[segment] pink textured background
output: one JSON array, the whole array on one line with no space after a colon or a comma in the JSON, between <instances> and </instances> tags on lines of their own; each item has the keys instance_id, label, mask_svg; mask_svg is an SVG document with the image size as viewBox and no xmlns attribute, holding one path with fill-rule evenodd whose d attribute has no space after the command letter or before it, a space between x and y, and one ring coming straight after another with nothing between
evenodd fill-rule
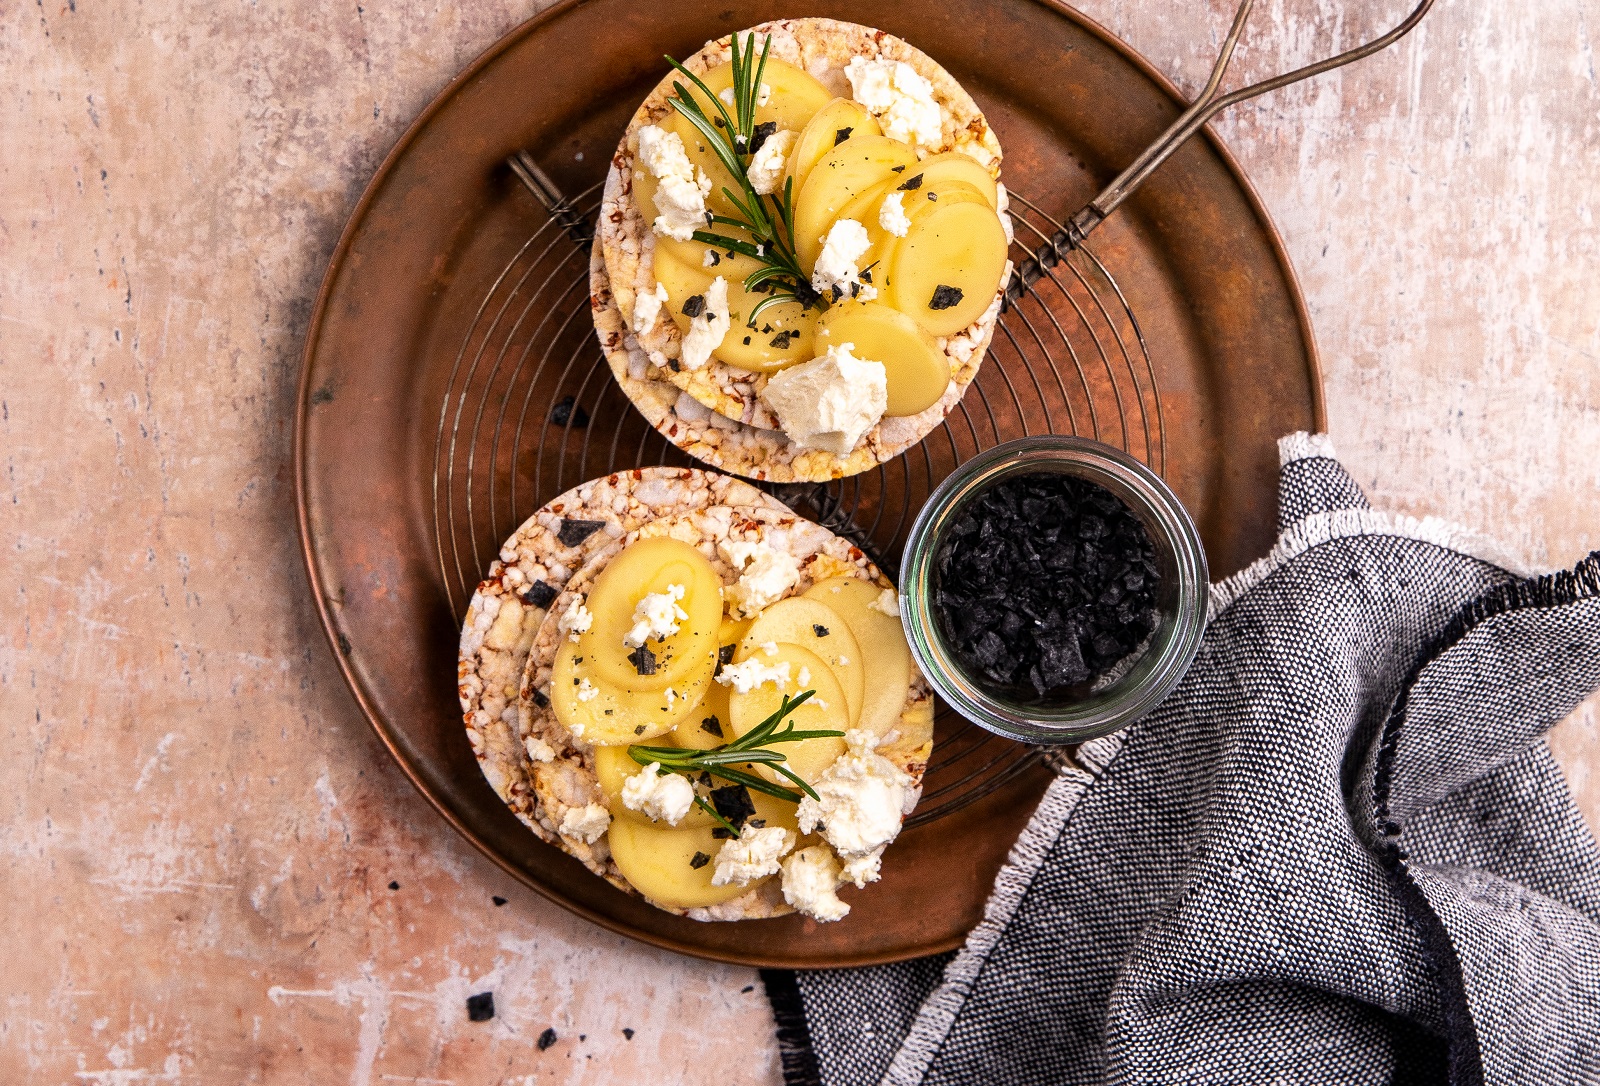
<instances>
[{"instance_id":1,"label":"pink textured background","mask_svg":"<svg viewBox=\"0 0 1600 1086\"><path fill-rule=\"evenodd\" d=\"M325 260L363 185L405 125L455 71L540 5L525 0L360 4L39 1L0 8L0 593L7 621L0 642L0 1082L575 1083L690 1081L714 1068L724 1084L777 1081L771 1023L752 971L675 958L599 931L516 886L449 832L392 766L344 690L314 619L291 526L290 417L302 338ZM1600 102L1589 26L1600 10L1579 0L1517 5L1446 1L1397 52L1239 109L1218 123L1275 216L1302 277L1326 363L1332 435L1378 503L1413 514L1436 513L1494 535L1538 565L1569 564L1600 543L1600 239L1591 180L1600 174ZM1160 0L1087 0L1084 6L1192 91L1203 79L1229 12ZM1238 67L1256 76L1362 34L1363 9L1399 7L1351 0L1264 0ZM1592 705L1557 730L1556 745L1592 824L1600 824L1600 725ZM468 1024L464 996L494 989L499 1016ZM534 1042L550 1026L560 1039L543 1053Z\"/></svg>"}]
</instances>

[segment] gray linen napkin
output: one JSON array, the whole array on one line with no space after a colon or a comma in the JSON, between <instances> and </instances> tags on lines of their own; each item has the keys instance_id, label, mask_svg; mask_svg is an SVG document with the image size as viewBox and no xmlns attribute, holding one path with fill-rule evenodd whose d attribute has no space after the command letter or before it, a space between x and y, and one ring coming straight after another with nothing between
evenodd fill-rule
<instances>
[{"instance_id":1,"label":"gray linen napkin","mask_svg":"<svg viewBox=\"0 0 1600 1086\"><path fill-rule=\"evenodd\" d=\"M1600 683L1600 551L1568 573L1525 579L1460 530L1374 511L1322 436L1295 434L1281 441L1279 543L1266 559L1212 590L1212 618L1195 666L1169 701L1125 732L1086 744L1063 765L999 878L984 921L957 955L862 970L767 974L790 1086L938 1083L1550 1083L1600 1082L1600 851L1574 805L1542 735Z\"/></svg>"}]
</instances>

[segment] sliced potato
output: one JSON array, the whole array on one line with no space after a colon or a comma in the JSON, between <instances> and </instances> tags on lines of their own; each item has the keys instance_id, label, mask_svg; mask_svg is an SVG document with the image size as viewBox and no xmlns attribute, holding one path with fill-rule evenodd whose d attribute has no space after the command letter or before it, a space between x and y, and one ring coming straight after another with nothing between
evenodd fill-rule
<instances>
[{"instance_id":1,"label":"sliced potato","mask_svg":"<svg viewBox=\"0 0 1600 1086\"><path fill-rule=\"evenodd\" d=\"M911 675L911 655L900 620L868 606L878 599L881 589L870 581L854 577L837 577L815 584L801 597L820 600L841 616L850 628L868 662L864 702L858 726L882 737L895 728L905 707Z\"/></svg>"},{"instance_id":2,"label":"sliced potato","mask_svg":"<svg viewBox=\"0 0 1600 1086\"><path fill-rule=\"evenodd\" d=\"M601 746L637 743L665 734L693 713L706 694L715 669L715 654L708 652L701 666L666 689L647 690L613 684L593 678L588 657L580 658L583 646L564 640L557 652L553 670L551 704L557 719L584 742Z\"/></svg>"},{"instance_id":3,"label":"sliced potato","mask_svg":"<svg viewBox=\"0 0 1600 1086\"><path fill-rule=\"evenodd\" d=\"M948 180L962 181L982 193L991 209L998 209L998 192L995 179L986 168L970 157L959 152L946 152L930 156L920 161L914 169L906 171L907 178L922 174L924 187L930 187Z\"/></svg>"},{"instance_id":4,"label":"sliced potato","mask_svg":"<svg viewBox=\"0 0 1600 1086\"><path fill-rule=\"evenodd\" d=\"M696 711L678 723L669 736L673 745L687 749L709 749L723 745L736 737L732 729L729 702L729 687L712 680Z\"/></svg>"},{"instance_id":5,"label":"sliced potato","mask_svg":"<svg viewBox=\"0 0 1600 1086\"><path fill-rule=\"evenodd\" d=\"M598 576L585 604L593 617L591 628L580 636L577 646L583 668L578 674L623 690L662 690L706 669L714 661L723 608L721 577L707 559L692 545L665 536L638 540L622 550ZM665 593L677 585L685 590L678 605L688 617L678 622L678 631L664 639L650 639L646 644L657 660L654 673L641 675L629 657L636 650L624 641L635 623L635 608L647 595Z\"/></svg>"},{"instance_id":6,"label":"sliced potato","mask_svg":"<svg viewBox=\"0 0 1600 1086\"><path fill-rule=\"evenodd\" d=\"M741 660L758 655L766 659L762 646L769 643L802 647L821 658L839 682L844 694L852 727L858 719L862 705L866 667L860 649L847 623L820 600L791 596L765 608L754 621L740 643L734 659Z\"/></svg>"},{"instance_id":7,"label":"sliced potato","mask_svg":"<svg viewBox=\"0 0 1600 1086\"><path fill-rule=\"evenodd\" d=\"M852 343L855 356L883 363L887 376L887 416L915 415L939 401L950 381L950 365L933 338L908 316L882 303L841 302L831 306L817 321L814 345L819 356L831 346Z\"/></svg>"},{"instance_id":8,"label":"sliced potato","mask_svg":"<svg viewBox=\"0 0 1600 1086\"><path fill-rule=\"evenodd\" d=\"M881 129L873 115L861 105L848 98L835 98L820 108L800 133L790 154L787 176L793 179L793 192L798 195L811 171L822 157L846 139L864 136L881 136ZM841 140L840 133L847 130L848 134Z\"/></svg>"},{"instance_id":9,"label":"sliced potato","mask_svg":"<svg viewBox=\"0 0 1600 1086\"><path fill-rule=\"evenodd\" d=\"M790 680L785 684L764 683L746 693L733 692L730 696L730 719L735 735L742 736L780 709L783 695L793 696L808 688L816 691L812 698L798 707L788 718L801 730L847 730L850 722L848 702L843 689L833 672L821 658L811 651L792 644L777 644L775 654L759 650L759 659L770 666L789 663ZM809 783L818 778L845 750L843 738L828 737L782 744L777 748L786 755L788 768ZM759 772L776 783L788 785L788 780L768 766L759 766Z\"/></svg>"},{"instance_id":10,"label":"sliced potato","mask_svg":"<svg viewBox=\"0 0 1600 1086\"><path fill-rule=\"evenodd\" d=\"M753 372L772 373L815 357L812 348L817 313L793 301L771 306L761 312L754 328L748 326L748 316L768 295L748 292L741 281L729 281L729 312L734 315L731 328L715 352L716 356L729 365Z\"/></svg>"},{"instance_id":11,"label":"sliced potato","mask_svg":"<svg viewBox=\"0 0 1600 1086\"><path fill-rule=\"evenodd\" d=\"M806 72L775 58L769 58L761 80L773 90L767 104L756 108L755 123L776 122L778 130L801 132L812 118L831 99L828 90ZM724 188L737 193L740 189L697 127L672 106L661 123L663 127L680 135L691 163L704 170L714 185L706 203L718 214L733 215L737 210L724 194ZM732 86L732 65L725 64L704 74L701 79L715 95ZM715 105L696 87L680 75L679 79L714 125L722 118ZM733 106L724 103L729 115L735 116Z\"/></svg>"},{"instance_id":12,"label":"sliced potato","mask_svg":"<svg viewBox=\"0 0 1600 1086\"><path fill-rule=\"evenodd\" d=\"M897 166L910 167L916 163L915 153L908 145L884 136L862 136L849 139L824 154L809 174L804 187L795 198L794 223L796 250L803 270L810 273L822 248L824 239L842 208L864 192L888 180Z\"/></svg>"},{"instance_id":13,"label":"sliced potato","mask_svg":"<svg viewBox=\"0 0 1600 1086\"><path fill-rule=\"evenodd\" d=\"M906 237L895 247L884 281L884 301L913 318L929 335L950 336L967 327L991 305L1006 264L1007 241L996 213L980 202L940 202L926 212L919 210Z\"/></svg>"},{"instance_id":14,"label":"sliced potato","mask_svg":"<svg viewBox=\"0 0 1600 1086\"><path fill-rule=\"evenodd\" d=\"M714 825L707 816L708 825L670 827L660 823L627 819L613 819L608 834L612 857L626 880L653 902L677 908L703 907L730 901L766 880L757 880L742 886L714 886L715 858L724 841L714 835ZM751 819L797 831L796 804L755 792L750 793L757 813ZM694 866L697 854L706 858L698 867Z\"/></svg>"}]
</instances>

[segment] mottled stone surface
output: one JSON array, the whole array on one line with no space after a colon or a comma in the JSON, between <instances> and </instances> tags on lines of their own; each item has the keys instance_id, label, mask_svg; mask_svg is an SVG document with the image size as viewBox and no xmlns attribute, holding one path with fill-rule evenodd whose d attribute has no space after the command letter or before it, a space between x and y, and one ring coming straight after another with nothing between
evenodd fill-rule
<instances>
[{"instance_id":1,"label":"mottled stone surface","mask_svg":"<svg viewBox=\"0 0 1600 1086\"><path fill-rule=\"evenodd\" d=\"M394 768L347 695L314 620L291 527L290 417L299 350L323 264L364 183L406 123L459 68L538 5L508 0L422 5L37 2L0 10L0 533L5 632L0 642L0 916L0 1082L577 1083L688 1081L715 1065L720 1083L775 1082L777 1059L755 974L647 950L574 919L511 882L452 834ZM1302 277L1323 351L1334 438L1379 503L1414 513L1438 513L1498 536L1537 564L1568 564L1600 543L1600 233L1590 195L1600 170L1600 98L1590 41L1600 4L1565 0L1520 6L1443 1L1427 25L1395 53L1238 110L1218 124L1271 207ZM1202 81L1228 13L1156 0L1094 0L1084 5L1192 91ZM1265 0L1238 68L1254 77L1361 34L1363 2ZM1587 812L1600 824L1600 724L1592 708L1561 727L1556 742ZM497 1017L470 1024L464 999L493 990Z\"/></svg>"}]
</instances>

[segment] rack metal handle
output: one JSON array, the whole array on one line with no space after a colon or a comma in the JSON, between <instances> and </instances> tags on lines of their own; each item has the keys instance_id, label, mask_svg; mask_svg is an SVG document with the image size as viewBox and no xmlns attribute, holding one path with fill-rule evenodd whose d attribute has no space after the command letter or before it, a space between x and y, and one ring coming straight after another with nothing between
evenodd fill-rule
<instances>
[{"instance_id":1,"label":"rack metal handle","mask_svg":"<svg viewBox=\"0 0 1600 1086\"><path fill-rule=\"evenodd\" d=\"M1059 233L1037 249L1007 287L1008 301L1014 302L1042 273L1044 267L1054 266L1126 200L1169 157L1216 114L1234 104L1352 63L1387 48L1411 31L1429 11L1436 0L1421 0L1406 18L1388 33L1329 58L1219 96L1218 92L1254 4L1254 0L1242 0L1205 87L1177 119L1088 205L1076 213Z\"/></svg>"}]
</instances>

